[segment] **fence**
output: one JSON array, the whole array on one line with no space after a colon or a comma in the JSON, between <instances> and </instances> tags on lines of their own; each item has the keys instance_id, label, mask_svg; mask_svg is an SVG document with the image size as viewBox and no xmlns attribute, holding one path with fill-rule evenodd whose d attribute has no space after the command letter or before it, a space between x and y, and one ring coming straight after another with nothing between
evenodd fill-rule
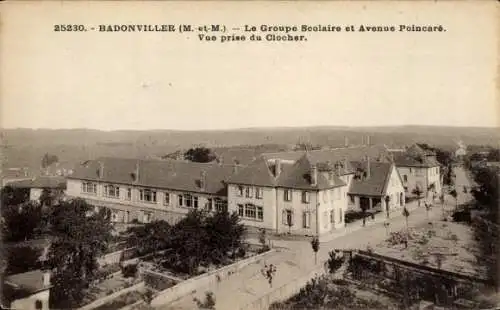
<instances>
[{"instance_id":1,"label":"fence","mask_svg":"<svg viewBox=\"0 0 500 310\"><path fill-rule=\"evenodd\" d=\"M324 266L325 262L323 262L303 276L296 278L290 282L270 292L248 304L240 308L242 310L255 310L268 309L270 305L276 302L283 301L291 297L300 292L300 289L304 287L310 280L318 276L325 275L327 271Z\"/></svg>"},{"instance_id":2,"label":"fence","mask_svg":"<svg viewBox=\"0 0 500 310\"><path fill-rule=\"evenodd\" d=\"M157 306L169 304L183 297L223 280L232 275L236 274L241 270L247 266L254 263L258 263L265 257L273 254L277 250L271 249L270 251L257 255L251 257L213 271L208 272L199 276L186 280L158 293L151 303L152 306Z\"/></svg>"}]
</instances>

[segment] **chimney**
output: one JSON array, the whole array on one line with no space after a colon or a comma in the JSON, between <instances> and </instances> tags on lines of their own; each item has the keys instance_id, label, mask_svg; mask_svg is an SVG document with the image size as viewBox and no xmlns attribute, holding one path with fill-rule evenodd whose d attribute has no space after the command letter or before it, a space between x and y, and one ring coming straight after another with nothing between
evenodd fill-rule
<instances>
[{"instance_id":1,"label":"chimney","mask_svg":"<svg viewBox=\"0 0 500 310\"><path fill-rule=\"evenodd\" d=\"M337 176L341 177L340 176L342 175L341 170L342 166L341 162L337 162L335 166L336 168L336 172Z\"/></svg>"},{"instance_id":2,"label":"chimney","mask_svg":"<svg viewBox=\"0 0 500 310\"><path fill-rule=\"evenodd\" d=\"M234 164L233 163L233 168L232 172L233 174L237 174L238 172L238 165Z\"/></svg>"},{"instance_id":3,"label":"chimney","mask_svg":"<svg viewBox=\"0 0 500 310\"><path fill-rule=\"evenodd\" d=\"M43 272L42 277L42 283L44 287L50 286L50 272Z\"/></svg>"},{"instance_id":4,"label":"chimney","mask_svg":"<svg viewBox=\"0 0 500 310\"><path fill-rule=\"evenodd\" d=\"M98 177L102 179L104 175L104 163L101 161L99 161L98 173Z\"/></svg>"},{"instance_id":5,"label":"chimney","mask_svg":"<svg viewBox=\"0 0 500 310\"><path fill-rule=\"evenodd\" d=\"M135 166L134 177L134 182L138 182L139 180L139 161L137 161Z\"/></svg>"},{"instance_id":6,"label":"chimney","mask_svg":"<svg viewBox=\"0 0 500 310\"><path fill-rule=\"evenodd\" d=\"M368 155L366 158L367 163L366 168L367 166L366 171L366 179L369 179L371 175L371 169L370 158Z\"/></svg>"},{"instance_id":7,"label":"chimney","mask_svg":"<svg viewBox=\"0 0 500 310\"><path fill-rule=\"evenodd\" d=\"M333 170L329 170L328 172L329 178L329 183L330 185L334 185L334 172Z\"/></svg>"},{"instance_id":8,"label":"chimney","mask_svg":"<svg viewBox=\"0 0 500 310\"><path fill-rule=\"evenodd\" d=\"M370 143L370 137L371 136L367 135L366 140L366 145L368 145L369 147Z\"/></svg>"},{"instance_id":9,"label":"chimney","mask_svg":"<svg viewBox=\"0 0 500 310\"><path fill-rule=\"evenodd\" d=\"M281 170L281 160L279 159L275 159L275 163L274 172L276 178L278 178L280 176Z\"/></svg>"},{"instance_id":10,"label":"chimney","mask_svg":"<svg viewBox=\"0 0 500 310\"><path fill-rule=\"evenodd\" d=\"M203 171L202 169L200 177L200 188L202 191L206 190L206 171Z\"/></svg>"},{"instance_id":11,"label":"chimney","mask_svg":"<svg viewBox=\"0 0 500 310\"><path fill-rule=\"evenodd\" d=\"M316 164L311 167L311 186L317 186L318 172Z\"/></svg>"},{"instance_id":12,"label":"chimney","mask_svg":"<svg viewBox=\"0 0 500 310\"><path fill-rule=\"evenodd\" d=\"M345 148L349 147L349 143L348 138L346 135L344 138L344 147L347 147Z\"/></svg>"}]
</instances>

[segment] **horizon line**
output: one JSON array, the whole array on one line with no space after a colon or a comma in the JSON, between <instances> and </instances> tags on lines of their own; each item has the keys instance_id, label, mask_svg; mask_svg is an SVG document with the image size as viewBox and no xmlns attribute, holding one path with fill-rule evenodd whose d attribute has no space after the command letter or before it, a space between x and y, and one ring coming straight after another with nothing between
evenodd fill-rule
<instances>
[{"instance_id":1,"label":"horizon line","mask_svg":"<svg viewBox=\"0 0 500 310\"><path fill-rule=\"evenodd\" d=\"M434 128L438 127L453 128L465 128L493 129L500 128L500 126L477 126L469 125L471 126L457 125L434 125L412 124L407 124L403 125L357 125L353 126L341 125L338 126L334 125L319 125L297 126L266 126L244 127L237 127L213 129L207 129L203 128L197 129L186 129L164 128L138 129L103 129L86 127L64 128L56 128L40 127L36 128L30 127L12 127L8 128L0 127L0 130L31 130L35 131L39 130L56 131L60 131L64 130L71 131L85 130L90 131L113 132L133 131L137 132L146 131L169 131L186 132L209 131L222 131L233 130L237 131L246 130L284 129L297 129L320 128L324 128L355 129L382 128L411 127L425 127Z\"/></svg>"}]
</instances>

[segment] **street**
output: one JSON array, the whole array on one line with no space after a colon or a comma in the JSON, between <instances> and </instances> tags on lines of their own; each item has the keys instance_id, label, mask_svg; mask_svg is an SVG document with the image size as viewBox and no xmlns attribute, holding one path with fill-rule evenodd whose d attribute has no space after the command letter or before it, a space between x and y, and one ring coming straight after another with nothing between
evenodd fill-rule
<instances>
[{"instance_id":1,"label":"street","mask_svg":"<svg viewBox=\"0 0 500 310\"><path fill-rule=\"evenodd\" d=\"M201 292L196 293L197 298L203 299L205 291L212 291L215 296L217 310L237 309L286 284L294 279L308 274L315 266L314 252L309 241L295 241L273 240L273 245L289 249L275 253L265 262L248 266L241 272ZM387 231L384 225L385 220L385 214L379 214L376 220L365 227L361 227L361 221L348 224L346 233L335 236L332 240L321 242L318 254L318 265L327 260L329 251L341 248L352 248L365 249L370 245L374 246L387 238ZM406 206L409 211L408 223L410 227L420 226L428 221L426 212L423 202L419 208L417 202L413 201ZM463 194L463 185L470 189L471 185L463 168L455 169L458 198L458 203L465 203L471 199L471 194ZM160 309L192 309L197 307L193 301L194 295L189 295L170 305L161 307ZM405 219L400 210L391 213L389 231L396 231L406 228ZM273 264L278 268L273 281L273 287L269 286L261 271L265 263ZM429 212L429 220L440 220L442 216L442 205L436 202ZM444 210L454 210L456 203L455 198L445 194Z\"/></svg>"}]
</instances>

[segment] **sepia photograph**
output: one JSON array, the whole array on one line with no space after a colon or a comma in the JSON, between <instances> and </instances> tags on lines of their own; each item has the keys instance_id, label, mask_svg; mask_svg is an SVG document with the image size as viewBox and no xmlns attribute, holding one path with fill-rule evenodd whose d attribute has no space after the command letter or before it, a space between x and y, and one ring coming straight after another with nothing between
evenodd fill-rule
<instances>
[{"instance_id":1,"label":"sepia photograph","mask_svg":"<svg viewBox=\"0 0 500 310\"><path fill-rule=\"evenodd\" d=\"M500 153L500 52L499 1L469 1L0 1L0 309L165 310L407 309L411 310L500 309L500 206L499 195Z\"/></svg>"}]
</instances>

